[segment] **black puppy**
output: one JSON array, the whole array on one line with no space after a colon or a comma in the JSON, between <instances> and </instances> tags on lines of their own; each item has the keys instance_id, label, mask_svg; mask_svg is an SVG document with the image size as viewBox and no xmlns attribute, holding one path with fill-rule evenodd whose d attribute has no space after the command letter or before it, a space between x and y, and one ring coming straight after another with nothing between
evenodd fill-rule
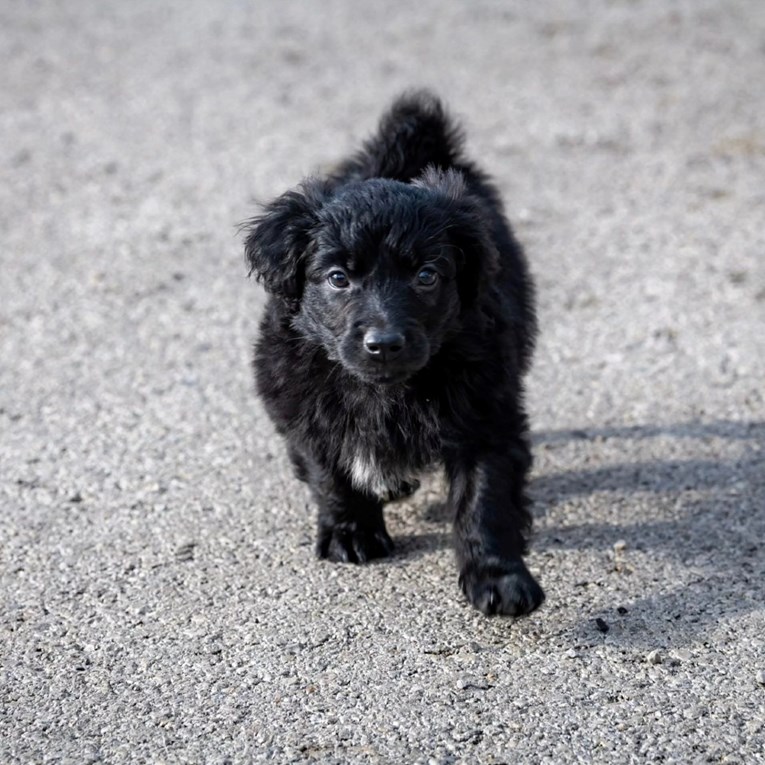
<instances>
[{"instance_id":1,"label":"black puppy","mask_svg":"<svg viewBox=\"0 0 765 765\"><path fill-rule=\"evenodd\" d=\"M530 361L536 331L532 286L524 257L505 220L501 200L485 174L461 156L461 136L434 95L421 91L400 97L381 121L377 134L330 176L306 180L297 191L285 192L247 225L246 261L270 294L255 355L257 387L279 432L285 437L297 477L309 483L319 510L317 552L321 558L358 563L390 554L393 546L383 521L383 503L416 491L418 473L432 465L443 464L450 483L448 503L453 511L460 584L469 601L485 613L524 614L539 606L545 595L522 561L531 522L523 487L531 461L522 396L522 377Z\"/></svg>"}]
</instances>

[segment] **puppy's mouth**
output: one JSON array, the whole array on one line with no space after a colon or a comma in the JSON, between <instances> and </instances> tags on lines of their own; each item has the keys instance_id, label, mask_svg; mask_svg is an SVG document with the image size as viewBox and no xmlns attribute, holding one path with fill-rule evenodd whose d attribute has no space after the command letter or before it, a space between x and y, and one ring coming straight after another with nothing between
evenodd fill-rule
<instances>
[{"instance_id":1,"label":"puppy's mouth","mask_svg":"<svg viewBox=\"0 0 765 765\"><path fill-rule=\"evenodd\" d=\"M366 383L382 386L392 386L406 382L417 370L415 369L359 369L357 368L352 370L356 376Z\"/></svg>"},{"instance_id":2,"label":"puppy's mouth","mask_svg":"<svg viewBox=\"0 0 765 765\"><path fill-rule=\"evenodd\" d=\"M404 338L404 333L373 336L368 333L362 337L351 335L338 349L341 363L346 370L365 383L377 386L393 386L405 383L428 364L430 356L430 345L424 336L412 333Z\"/></svg>"}]
</instances>

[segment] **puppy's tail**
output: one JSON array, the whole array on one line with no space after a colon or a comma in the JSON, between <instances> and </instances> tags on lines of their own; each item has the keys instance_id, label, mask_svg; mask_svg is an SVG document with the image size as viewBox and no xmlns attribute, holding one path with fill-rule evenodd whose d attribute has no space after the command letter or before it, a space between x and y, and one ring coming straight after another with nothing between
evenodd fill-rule
<instances>
[{"instance_id":1,"label":"puppy's tail","mask_svg":"<svg viewBox=\"0 0 765 765\"><path fill-rule=\"evenodd\" d=\"M338 168L336 178L344 180L358 180L379 177L408 182L419 175L430 165L445 170L459 162L463 140L461 129L450 119L438 97L428 90L407 91L397 98L381 119L376 133L364 143L361 151Z\"/></svg>"}]
</instances>

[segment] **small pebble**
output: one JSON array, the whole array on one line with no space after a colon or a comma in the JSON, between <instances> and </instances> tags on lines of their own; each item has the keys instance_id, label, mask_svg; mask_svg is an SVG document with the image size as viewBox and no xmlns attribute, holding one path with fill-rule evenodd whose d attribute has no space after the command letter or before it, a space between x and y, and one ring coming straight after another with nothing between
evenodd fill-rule
<instances>
[{"instance_id":1,"label":"small pebble","mask_svg":"<svg viewBox=\"0 0 765 765\"><path fill-rule=\"evenodd\" d=\"M602 618L598 617L595 620L595 624L598 631L605 634L610 630L609 626Z\"/></svg>"},{"instance_id":2,"label":"small pebble","mask_svg":"<svg viewBox=\"0 0 765 765\"><path fill-rule=\"evenodd\" d=\"M761 685L765 685L765 670L759 670L756 674L755 678L757 682Z\"/></svg>"},{"instance_id":3,"label":"small pebble","mask_svg":"<svg viewBox=\"0 0 765 765\"><path fill-rule=\"evenodd\" d=\"M648 663L654 665L661 664L663 660L663 656L659 650L654 650L649 652L646 658Z\"/></svg>"},{"instance_id":4,"label":"small pebble","mask_svg":"<svg viewBox=\"0 0 765 765\"><path fill-rule=\"evenodd\" d=\"M181 562L188 562L194 560L194 550L196 546L196 542L190 542L176 549L175 556L176 561Z\"/></svg>"},{"instance_id":5,"label":"small pebble","mask_svg":"<svg viewBox=\"0 0 765 765\"><path fill-rule=\"evenodd\" d=\"M624 540L618 540L613 546L614 552L621 553L625 551L627 547L627 542Z\"/></svg>"},{"instance_id":6,"label":"small pebble","mask_svg":"<svg viewBox=\"0 0 765 765\"><path fill-rule=\"evenodd\" d=\"M629 612L627 608L623 606L619 606L618 608L617 606L617 612L621 615L625 615Z\"/></svg>"},{"instance_id":7,"label":"small pebble","mask_svg":"<svg viewBox=\"0 0 765 765\"><path fill-rule=\"evenodd\" d=\"M461 690L487 690L490 686L485 682L477 678L463 677L458 680L457 687Z\"/></svg>"}]
</instances>

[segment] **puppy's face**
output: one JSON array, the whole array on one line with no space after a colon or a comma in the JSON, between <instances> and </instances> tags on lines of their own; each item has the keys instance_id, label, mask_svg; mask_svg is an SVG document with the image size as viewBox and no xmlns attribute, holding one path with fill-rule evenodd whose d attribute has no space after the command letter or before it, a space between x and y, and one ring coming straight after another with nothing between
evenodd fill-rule
<instances>
[{"instance_id":1,"label":"puppy's face","mask_svg":"<svg viewBox=\"0 0 765 765\"><path fill-rule=\"evenodd\" d=\"M335 191L328 182L309 182L298 192L288 192L271 204L264 215L253 221L246 246L247 259L268 290L286 301L294 314L292 324L302 335L323 347L330 359L337 360L356 377L376 385L402 383L427 365L451 332L458 330L460 313L478 290L496 256L480 212L466 193L459 174L431 171L413 185L378 179L350 183Z\"/></svg>"},{"instance_id":2,"label":"puppy's face","mask_svg":"<svg viewBox=\"0 0 765 765\"><path fill-rule=\"evenodd\" d=\"M304 334L321 343L330 358L340 361L347 370L369 383L390 384L402 382L424 367L442 343L460 311L460 300L456 281L461 253L448 236L449 218L426 190L401 184L366 182L346 188L319 210L305 267L300 307L294 323Z\"/></svg>"}]
</instances>

